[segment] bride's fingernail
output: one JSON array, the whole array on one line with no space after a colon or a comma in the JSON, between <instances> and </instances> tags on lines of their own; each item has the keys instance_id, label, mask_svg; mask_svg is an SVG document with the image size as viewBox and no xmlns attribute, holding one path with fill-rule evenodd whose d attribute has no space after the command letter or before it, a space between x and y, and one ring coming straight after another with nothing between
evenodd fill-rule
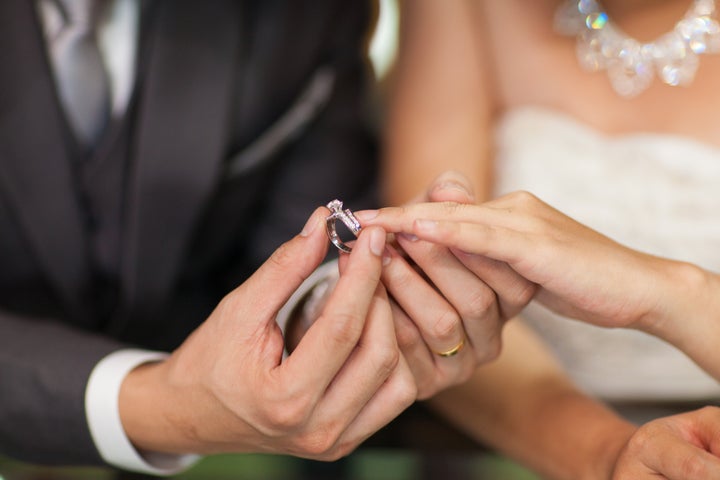
<instances>
[{"instance_id":1,"label":"bride's fingernail","mask_svg":"<svg viewBox=\"0 0 720 480\"><path fill-rule=\"evenodd\" d=\"M388 248L385 248L383 254L382 261L382 265L384 266L388 265L391 261L392 259L392 255Z\"/></svg>"},{"instance_id":2,"label":"bride's fingernail","mask_svg":"<svg viewBox=\"0 0 720 480\"><path fill-rule=\"evenodd\" d=\"M355 217L361 222L368 221L375 219L378 215L378 210L362 210L364 211L360 211L354 212Z\"/></svg>"},{"instance_id":3,"label":"bride's fingernail","mask_svg":"<svg viewBox=\"0 0 720 480\"><path fill-rule=\"evenodd\" d=\"M452 180L448 180L443 182L438 185L437 186L438 189L453 189L461 191L467 193L469 193L468 189L465 186L458 182Z\"/></svg>"},{"instance_id":4,"label":"bride's fingernail","mask_svg":"<svg viewBox=\"0 0 720 480\"><path fill-rule=\"evenodd\" d=\"M418 240L418 238L416 235L407 233L401 233L396 235L411 242L414 242Z\"/></svg>"},{"instance_id":5,"label":"bride's fingernail","mask_svg":"<svg viewBox=\"0 0 720 480\"><path fill-rule=\"evenodd\" d=\"M414 224L416 229L424 231L429 232L436 230L438 226L438 221L419 219L419 220L415 220Z\"/></svg>"},{"instance_id":6,"label":"bride's fingernail","mask_svg":"<svg viewBox=\"0 0 720 480\"><path fill-rule=\"evenodd\" d=\"M466 195L469 199L473 200L474 198L473 192L470 190L468 186L458 181L448 179L436 185L435 190L454 190Z\"/></svg>"},{"instance_id":7,"label":"bride's fingernail","mask_svg":"<svg viewBox=\"0 0 720 480\"><path fill-rule=\"evenodd\" d=\"M370 249L372 253L379 257L382 256L385 249L386 237L385 233L381 229L377 228L370 232Z\"/></svg>"}]
</instances>

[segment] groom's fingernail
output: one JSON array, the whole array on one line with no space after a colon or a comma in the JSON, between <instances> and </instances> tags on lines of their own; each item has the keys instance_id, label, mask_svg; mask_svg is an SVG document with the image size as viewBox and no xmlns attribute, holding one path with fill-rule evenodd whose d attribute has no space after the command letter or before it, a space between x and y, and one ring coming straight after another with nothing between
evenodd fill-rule
<instances>
[{"instance_id":1,"label":"groom's fingernail","mask_svg":"<svg viewBox=\"0 0 720 480\"><path fill-rule=\"evenodd\" d=\"M316 228L318 223L314 217L315 216L311 216L307 221L302 230L300 233L301 238L302 237L306 237L310 235L315 229Z\"/></svg>"},{"instance_id":2,"label":"groom's fingernail","mask_svg":"<svg viewBox=\"0 0 720 480\"><path fill-rule=\"evenodd\" d=\"M382 229L378 228L374 228L370 233L370 240L369 244L371 252L377 256L380 257L384 254L386 239L386 235Z\"/></svg>"}]
</instances>

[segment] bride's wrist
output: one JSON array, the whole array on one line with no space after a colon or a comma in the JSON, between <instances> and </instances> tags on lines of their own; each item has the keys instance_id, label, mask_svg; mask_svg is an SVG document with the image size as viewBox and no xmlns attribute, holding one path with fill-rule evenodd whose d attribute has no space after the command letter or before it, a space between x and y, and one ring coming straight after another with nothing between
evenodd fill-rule
<instances>
[{"instance_id":1,"label":"bride's wrist","mask_svg":"<svg viewBox=\"0 0 720 480\"><path fill-rule=\"evenodd\" d=\"M714 298L720 297L720 284L717 278L708 272L690 263L665 260L658 265L657 274L649 287L653 290L653 305L638 323L638 329L663 339L684 350L697 340L697 335L701 334Z\"/></svg>"},{"instance_id":2,"label":"bride's wrist","mask_svg":"<svg viewBox=\"0 0 720 480\"><path fill-rule=\"evenodd\" d=\"M665 340L685 353L702 368L717 379L720 379L720 351L717 346L720 330L720 279L717 275L688 264L678 264L675 273L674 282L675 290L667 293L668 307L666 317L661 321L655 323L653 328L646 330Z\"/></svg>"}]
</instances>

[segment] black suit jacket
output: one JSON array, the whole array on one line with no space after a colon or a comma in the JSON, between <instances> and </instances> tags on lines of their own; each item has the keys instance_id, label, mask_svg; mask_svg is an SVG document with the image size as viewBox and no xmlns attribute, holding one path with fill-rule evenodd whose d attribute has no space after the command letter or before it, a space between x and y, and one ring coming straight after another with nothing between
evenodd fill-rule
<instances>
[{"instance_id":1,"label":"black suit jacket","mask_svg":"<svg viewBox=\"0 0 720 480\"><path fill-rule=\"evenodd\" d=\"M84 157L74 142L59 105L32 0L0 1L0 213L0 453L38 462L99 463L84 417L84 388L92 367L107 353L127 345L172 350L205 318L222 295L244 280L275 247L297 233L313 208L339 196L355 208L370 205L369 188L375 174L375 149L365 121L367 70L363 46L371 14L367 2L339 0L245 1L223 0L144 0L135 92L124 119L111 126L92 157Z\"/></svg>"}]
</instances>

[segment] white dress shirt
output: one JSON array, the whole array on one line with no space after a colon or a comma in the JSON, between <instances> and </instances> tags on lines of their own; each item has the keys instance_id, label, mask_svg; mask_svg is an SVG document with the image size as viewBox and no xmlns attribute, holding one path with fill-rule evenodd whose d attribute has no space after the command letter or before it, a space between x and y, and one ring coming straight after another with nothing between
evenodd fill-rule
<instances>
[{"instance_id":1,"label":"white dress shirt","mask_svg":"<svg viewBox=\"0 0 720 480\"><path fill-rule=\"evenodd\" d=\"M111 111L114 116L121 116L127 107L135 82L135 62L138 43L140 6L138 0L110 0L100 16L97 29L98 37L98 45L109 77L111 97ZM37 0L37 6L46 41L49 43L53 41L63 27L64 17L59 5L53 0Z\"/></svg>"}]
</instances>

